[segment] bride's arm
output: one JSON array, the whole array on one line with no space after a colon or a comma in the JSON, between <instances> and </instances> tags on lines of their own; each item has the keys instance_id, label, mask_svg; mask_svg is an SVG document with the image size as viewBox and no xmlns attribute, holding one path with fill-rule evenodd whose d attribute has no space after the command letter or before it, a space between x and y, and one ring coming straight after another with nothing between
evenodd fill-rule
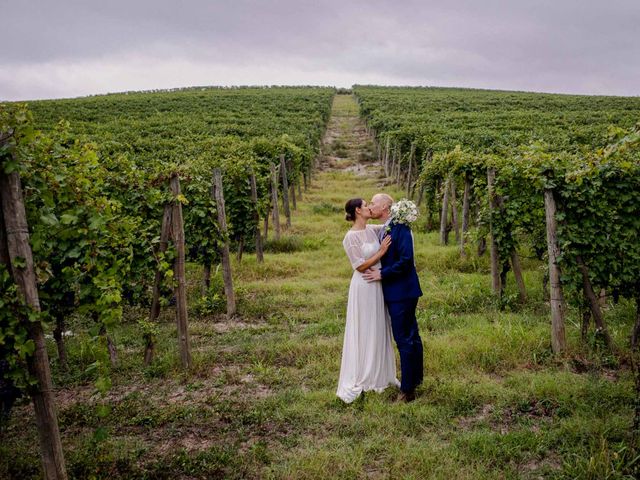
<instances>
[{"instance_id":1,"label":"bride's arm","mask_svg":"<svg viewBox=\"0 0 640 480\"><path fill-rule=\"evenodd\" d=\"M378 262L387 251L391 242L391 235L387 235L383 240L378 251L374 255L368 259L363 263L355 269L361 273L362 273Z\"/></svg>"}]
</instances>

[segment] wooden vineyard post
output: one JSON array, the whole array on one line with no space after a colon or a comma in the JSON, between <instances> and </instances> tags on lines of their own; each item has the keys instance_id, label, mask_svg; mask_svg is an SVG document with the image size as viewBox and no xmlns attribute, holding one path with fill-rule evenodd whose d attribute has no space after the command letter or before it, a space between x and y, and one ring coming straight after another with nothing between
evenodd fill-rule
<instances>
[{"instance_id":1,"label":"wooden vineyard post","mask_svg":"<svg viewBox=\"0 0 640 480\"><path fill-rule=\"evenodd\" d=\"M580 255L577 255L576 262L581 273L583 284L583 293L592 315L597 328L605 340L605 342L610 350L613 350L613 342L609 333L600 307L599 300L594 291L589 276L588 269Z\"/></svg>"},{"instance_id":2,"label":"wooden vineyard post","mask_svg":"<svg viewBox=\"0 0 640 480\"><path fill-rule=\"evenodd\" d=\"M607 293L605 288L601 288L598 297L598 302L600 306L600 307L604 309L607 305ZM616 299L615 301L616 305L618 303Z\"/></svg>"},{"instance_id":3,"label":"wooden vineyard post","mask_svg":"<svg viewBox=\"0 0 640 480\"><path fill-rule=\"evenodd\" d=\"M2 256L4 260L9 260L9 269L21 295L28 306L39 312L40 306L28 228L21 184L18 172L4 173L4 166L0 164L0 195L4 221L0 228L4 230L3 239L6 243L6 249ZM62 480L67 478L66 470L53 394L53 389L48 357L43 330L40 321L26 323L30 339L35 343L35 349L28 362L28 369L38 382L31 390L31 396L33 401L40 446L41 457L45 480Z\"/></svg>"},{"instance_id":4,"label":"wooden vineyard post","mask_svg":"<svg viewBox=\"0 0 640 480\"><path fill-rule=\"evenodd\" d=\"M167 251L171 230L171 224L172 220L171 216L172 210L172 205L165 205L161 227L160 240L158 247L158 252L163 253ZM160 286L162 279L162 273L160 270L156 270L153 289L149 321L153 322L158 318L160 311L160 304L159 300L160 294Z\"/></svg>"},{"instance_id":5,"label":"wooden vineyard post","mask_svg":"<svg viewBox=\"0 0 640 480\"><path fill-rule=\"evenodd\" d=\"M411 198L411 194L410 196L411 190L411 184L412 166L413 164L411 159L409 163L408 170L406 184L406 198L410 200Z\"/></svg>"},{"instance_id":6,"label":"wooden vineyard post","mask_svg":"<svg viewBox=\"0 0 640 480\"><path fill-rule=\"evenodd\" d=\"M636 349L638 346L640 338L640 292L636 292L634 296L636 304L636 317L634 326L631 337L631 345L633 349ZM640 389L640 384L638 386Z\"/></svg>"},{"instance_id":7,"label":"wooden vineyard post","mask_svg":"<svg viewBox=\"0 0 640 480\"><path fill-rule=\"evenodd\" d=\"M421 205L424 195L425 186L424 185L420 185L419 187L418 196L416 203L416 205L419 207Z\"/></svg>"},{"instance_id":8,"label":"wooden vineyard post","mask_svg":"<svg viewBox=\"0 0 640 480\"><path fill-rule=\"evenodd\" d=\"M68 371L67 354L64 338L65 326L65 319L66 315L58 310L53 313L53 316L55 320L55 327L53 331L53 337L56 343L60 368L65 371Z\"/></svg>"},{"instance_id":9,"label":"wooden vineyard post","mask_svg":"<svg viewBox=\"0 0 640 480\"><path fill-rule=\"evenodd\" d=\"M251 193L252 200L254 211L254 220L256 225L255 230L256 255L258 263L264 261L262 240L261 236L260 227L260 221L258 209L258 204L257 187L255 173L252 171L250 175Z\"/></svg>"},{"instance_id":10,"label":"wooden vineyard post","mask_svg":"<svg viewBox=\"0 0 640 480\"><path fill-rule=\"evenodd\" d=\"M103 324L101 332L102 335L106 337L107 344L107 348L109 355L111 366L115 368L118 364L117 349L112 336L107 333L106 329Z\"/></svg>"},{"instance_id":11,"label":"wooden vineyard post","mask_svg":"<svg viewBox=\"0 0 640 480\"><path fill-rule=\"evenodd\" d=\"M275 233L276 240L280 240L280 219L279 215L278 194L278 179L277 168L274 163L270 163L271 173L271 184L272 206L273 221Z\"/></svg>"},{"instance_id":12,"label":"wooden vineyard post","mask_svg":"<svg viewBox=\"0 0 640 480\"><path fill-rule=\"evenodd\" d=\"M486 251L486 237L482 237L478 239L477 246L477 253L478 257L480 257L484 255Z\"/></svg>"},{"instance_id":13,"label":"wooden vineyard post","mask_svg":"<svg viewBox=\"0 0 640 480\"><path fill-rule=\"evenodd\" d=\"M585 343L587 340L587 335L591 318L591 311L588 305L589 301L583 289L583 301L580 306L580 310L582 319L581 326L581 340Z\"/></svg>"},{"instance_id":14,"label":"wooden vineyard post","mask_svg":"<svg viewBox=\"0 0 640 480\"><path fill-rule=\"evenodd\" d=\"M416 189L418 186L420 178L420 167L414 154L413 169L413 179L411 185L410 197L411 199L415 198L416 194L417 194Z\"/></svg>"},{"instance_id":15,"label":"wooden vineyard post","mask_svg":"<svg viewBox=\"0 0 640 480\"><path fill-rule=\"evenodd\" d=\"M411 199L412 172L413 168L414 159L415 153L415 144L412 142L411 147L409 161L409 165L407 177L406 188L406 193L407 199Z\"/></svg>"},{"instance_id":16,"label":"wooden vineyard post","mask_svg":"<svg viewBox=\"0 0 640 480\"><path fill-rule=\"evenodd\" d=\"M420 206L424 197L424 194L426 186L423 183L420 187L419 194L417 201L417 206ZM432 150L427 150L424 157L423 163L429 163L432 159ZM427 205L427 213L428 217L427 221L428 225L431 222L430 217L431 217L431 213L429 205ZM427 229L430 230L430 228Z\"/></svg>"},{"instance_id":17,"label":"wooden vineyard post","mask_svg":"<svg viewBox=\"0 0 640 480\"><path fill-rule=\"evenodd\" d=\"M271 213L272 212L267 212L264 219L264 241L267 241L268 237L269 215L270 217Z\"/></svg>"},{"instance_id":18,"label":"wooden vineyard post","mask_svg":"<svg viewBox=\"0 0 640 480\"><path fill-rule=\"evenodd\" d=\"M455 178L452 176L450 179L451 197L451 201L452 221L453 231L454 229L456 243L460 243L460 231L458 213L457 199L456 190L456 185Z\"/></svg>"},{"instance_id":19,"label":"wooden vineyard post","mask_svg":"<svg viewBox=\"0 0 640 480\"><path fill-rule=\"evenodd\" d=\"M211 264L207 258L203 267L203 276L201 288L201 294L203 297L207 295L210 287L211 271Z\"/></svg>"},{"instance_id":20,"label":"wooden vineyard post","mask_svg":"<svg viewBox=\"0 0 640 480\"><path fill-rule=\"evenodd\" d=\"M168 250L169 240L173 238L173 215L174 205L168 203L164 208L158 249L158 253L164 253ZM160 291L163 274L161 270L157 269L155 275L152 293L152 299L149 317L149 322L155 322L160 314ZM178 291L180 285L178 284L175 291L177 301L176 306L176 322L178 330L179 346L181 353L181 361L183 346L181 332L181 318L178 316L183 314L186 320L186 297L185 295L184 308L181 307L181 298ZM152 363L155 352L155 343L153 337L149 336L146 340L144 359L144 364L147 366ZM207 294L210 280L211 265L207 263L204 267L202 289L203 296ZM189 362L190 364L190 355L187 335L186 339ZM173 193L174 187L170 179L170 188ZM179 266L174 263L174 273ZM177 280L177 276L175 272L173 277ZM188 329L188 325L184 329ZM174 238L174 245L176 241ZM184 270L184 263L182 267Z\"/></svg>"},{"instance_id":21,"label":"wooden vineyard post","mask_svg":"<svg viewBox=\"0 0 640 480\"><path fill-rule=\"evenodd\" d=\"M449 179L446 179L444 183L443 190L442 206L440 220L440 243L445 246L448 242L448 221L449 199Z\"/></svg>"},{"instance_id":22,"label":"wooden vineyard post","mask_svg":"<svg viewBox=\"0 0 640 480\"><path fill-rule=\"evenodd\" d=\"M563 352L566 348L565 327L565 306L562 288L560 280L560 269L558 263L558 258L560 253L557 238L556 205L552 189L545 189L544 193L546 224L546 231L548 251L549 266L550 299L552 332L551 331L552 348L555 354Z\"/></svg>"},{"instance_id":23,"label":"wooden vineyard post","mask_svg":"<svg viewBox=\"0 0 640 480\"><path fill-rule=\"evenodd\" d=\"M284 212L286 219L286 224L287 228L291 226L291 211L289 201L289 194L288 196L289 189L287 173L286 163L284 154L280 154L280 171L282 179L283 193L283 200Z\"/></svg>"},{"instance_id":24,"label":"wooden vineyard post","mask_svg":"<svg viewBox=\"0 0 640 480\"><path fill-rule=\"evenodd\" d=\"M441 216L442 211L441 204L442 202L440 198L440 194L441 190L444 194L444 192L442 189L442 180L438 178L437 180L436 178L435 192L434 190L435 196L435 205L439 205L441 207L436 209L437 217L437 223L441 223Z\"/></svg>"},{"instance_id":25,"label":"wooden vineyard post","mask_svg":"<svg viewBox=\"0 0 640 480\"><path fill-rule=\"evenodd\" d=\"M4 217L1 205L2 205L0 196L0 265L6 266L7 270L10 271L10 259L6 237Z\"/></svg>"},{"instance_id":26,"label":"wooden vineyard post","mask_svg":"<svg viewBox=\"0 0 640 480\"><path fill-rule=\"evenodd\" d=\"M394 145L391 151L391 163L388 176L389 178L393 177L395 171L396 165L397 150Z\"/></svg>"},{"instance_id":27,"label":"wooden vineyard post","mask_svg":"<svg viewBox=\"0 0 640 480\"><path fill-rule=\"evenodd\" d=\"M241 263L244 250L244 246L245 240L244 236L241 236L238 242L238 248L236 256L237 262Z\"/></svg>"},{"instance_id":28,"label":"wooden vineyard post","mask_svg":"<svg viewBox=\"0 0 640 480\"><path fill-rule=\"evenodd\" d=\"M182 365L185 369L189 368L191 361L188 327L186 287L185 268L185 248L184 229L182 209L182 203L179 198L181 194L179 178L175 172L170 179L170 186L174 199L172 206L171 219L171 231L172 237L176 250L176 257L174 265L174 280L176 283L175 293L176 297L176 316L179 347Z\"/></svg>"},{"instance_id":29,"label":"wooden vineyard post","mask_svg":"<svg viewBox=\"0 0 640 480\"><path fill-rule=\"evenodd\" d=\"M401 187L401 169L402 155L402 151L400 146L396 146L397 152L398 152L396 165L395 180L396 184Z\"/></svg>"},{"instance_id":30,"label":"wooden vineyard post","mask_svg":"<svg viewBox=\"0 0 640 480\"><path fill-rule=\"evenodd\" d=\"M290 195L292 203L292 207L295 212L297 209L297 203L296 194L295 183L294 183L290 185Z\"/></svg>"},{"instance_id":31,"label":"wooden vineyard post","mask_svg":"<svg viewBox=\"0 0 640 480\"><path fill-rule=\"evenodd\" d=\"M511 253L511 264L514 275L518 289L519 293L519 299L521 303L525 303L527 299L526 291L526 287L524 281L522 273L522 269L520 264L519 257L515 249Z\"/></svg>"},{"instance_id":32,"label":"wooden vineyard post","mask_svg":"<svg viewBox=\"0 0 640 480\"><path fill-rule=\"evenodd\" d=\"M296 185L296 181L293 181L293 182L289 184L290 194L291 204L293 211L297 211L297 206ZM290 170L288 166L287 167L287 171L289 171Z\"/></svg>"},{"instance_id":33,"label":"wooden vineyard post","mask_svg":"<svg viewBox=\"0 0 640 480\"><path fill-rule=\"evenodd\" d=\"M464 189L462 211L462 233L460 237L460 249L461 257L464 258L466 257L465 243L466 241L466 235L469 229L470 213L470 201L471 179L470 173L466 171L465 176Z\"/></svg>"},{"instance_id":34,"label":"wooden vineyard post","mask_svg":"<svg viewBox=\"0 0 640 480\"><path fill-rule=\"evenodd\" d=\"M386 144L384 154L384 166L385 176L389 178L390 158L390 138L388 135L386 139Z\"/></svg>"},{"instance_id":35,"label":"wooden vineyard post","mask_svg":"<svg viewBox=\"0 0 640 480\"><path fill-rule=\"evenodd\" d=\"M222 251L223 276L225 293L227 304L227 316L232 318L236 313L236 305L230 261L229 246L224 199L221 170L216 168L213 175L214 191L216 206L218 217L218 223L221 234L224 239ZM277 206L273 208L277 209Z\"/></svg>"},{"instance_id":36,"label":"wooden vineyard post","mask_svg":"<svg viewBox=\"0 0 640 480\"><path fill-rule=\"evenodd\" d=\"M493 230L493 221L490 220L490 234L491 238L490 253L491 272L492 284L492 290L494 294L500 294L501 290L499 259L498 247ZM495 168L488 168L487 180L489 200L490 218L493 216L493 212L496 210L497 204L494 191L495 175Z\"/></svg>"}]
</instances>

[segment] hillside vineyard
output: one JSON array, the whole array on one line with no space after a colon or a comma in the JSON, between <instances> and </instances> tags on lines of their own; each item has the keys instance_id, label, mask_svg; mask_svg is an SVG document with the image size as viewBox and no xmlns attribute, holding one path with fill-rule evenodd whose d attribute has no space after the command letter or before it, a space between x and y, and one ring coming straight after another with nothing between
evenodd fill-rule
<instances>
[{"instance_id":1,"label":"hillside vineyard","mask_svg":"<svg viewBox=\"0 0 640 480\"><path fill-rule=\"evenodd\" d=\"M0 132L3 175L3 208L6 214L2 228L0 279L2 288L3 316L0 325L8 371L4 372L18 388L29 389L34 400L43 461L48 478L65 478L64 461L51 389L51 377L41 321L53 321L59 360L63 368L68 360L63 335L67 318L76 313L84 315L94 341L94 361L86 371L102 396L111 386L109 363L114 368L119 360L112 332L121 323L124 304L151 308L148 320L139 319L140 332L146 343L144 358L147 365L153 361L159 307L175 301L180 355L183 368L191 366L186 299L185 261L203 265L203 299L208 297L212 266L222 262L228 315L236 311L229 258L230 243L238 249L238 259L245 248L256 248L261 257L259 218L267 221L271 210L277 219L278 203L282 198L290 225L289 194L295 203L296 188L309 181L331 106L333 88L288 88L191 89L169 92L128 93L67 100L32 102L29 109L23 104L0 105ZM20 304L25 288L31 293L27 310ZM104 403L99 410L105 415L109 407ZM5 237L10 255L5 254Z\"/></svg>"},{"instance_id":2,"label":"hillside vineyard","mask_svg":"<svg viewBox=\"0 0 640 480\"><path fill-rule=\"evenodd\" d=\"M637 238L640 222L640 124L640 98L578 96L438 88L404 88L356 86L354 90L364 118L378 145L378 155L386 173L406 188L407 195L426 199L429 226L433 225L432 215L439 214L441 242L446 245L450 229L455 232L462 256L466 256L471 222L475 220L480 254L485 236L491 234L491 254L492 286L496 294L503 296L508 271L513 270L522 302L527 298L517 253L523 249L549 261L543 289L548 294L549 282L552 317L552 346L557 353L566 349L564 326L565 296L584 308L582 332L586 335L591 315L608 346L614 348L595 295L602 291L636 300L638 312L632 343L636 345L640 331L640 243ZM460 220L457 200L461 198Z\"/></svg>"},{"instance_id":3,"label":"hillside vineyard","mask_svg":"<svg viewBox=\"0 0 640 480\"><path fill-rule=\"evenodd\" d=\"M150 478L193 474L199 478L325 478L332 469L352 479L365 462L400 472L411 441L416 450L412 475L420 477L423 467L450 477L462 471L488 478L525 471L525 459L539 459L541 476L554 470L597 466L581 441L595 432L617 445L596 441L604 465L611 454L637 475L637 455L625 446L627 427L634 415L632 435L640 433L640 115L640 98L576 96L465 89L355 86L351 92L321 87L186 88L167 91L131 92L71 99L0 104L0 365L2 404L10 407L21 391L35 406L16 405L8 427L12 435L1 449L0 473L27 479L40 475L34 443L38 436L45 478L103 478ZM426 291L418 310L427 358L424 384L412 409L394 404L389 397L368 395L353 409L334 403L349 269L339 244L344 231L343 201L358 194L368 198L381 190L415 200L422 214L414 225L416 265ZM616 383L598 377L604 369L615 370ZM305 189L298 215L291 214ZM363 437L376 448L361 449Z\"/></svg>"}]
</instances>

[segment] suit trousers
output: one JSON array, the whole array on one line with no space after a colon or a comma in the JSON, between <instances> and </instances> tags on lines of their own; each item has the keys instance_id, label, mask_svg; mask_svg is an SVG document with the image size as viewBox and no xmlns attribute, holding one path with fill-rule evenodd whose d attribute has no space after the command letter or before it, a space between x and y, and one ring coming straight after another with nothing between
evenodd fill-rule
<instances>
[{"instance_id":1,"label":"suit trousers","mask_svg":"<svg viewBox=\"0 0 640 480\"><path fill-rule=\"evenodd\" d=\"M416 388L423 380L423 347L417 324L416 313L418 298L413 298L400 301L391 302L387 302L387 306L391 321L393 336L400 354L401 370L401 392L410 392Z\"/></svg>"}]
</instances>

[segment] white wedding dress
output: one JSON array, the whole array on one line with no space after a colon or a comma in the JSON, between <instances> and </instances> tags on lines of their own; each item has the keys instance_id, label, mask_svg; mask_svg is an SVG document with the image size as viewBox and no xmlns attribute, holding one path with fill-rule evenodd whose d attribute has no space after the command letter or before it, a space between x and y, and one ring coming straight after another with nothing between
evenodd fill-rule
<instances>
[{"instance_id":1,"label":"white wedding dress","mask_svg":"<svg viewBox=\"0 0 640 480\"><path fill-rule=\"evenodd\" d=\"M354 270L350 285L347 308L346 322L341 365L337 394L344 402L351 403L364 391L372 390L380 392L390 385L400 386L396 373L395 355L392 346L392 336L390 322L386 310L381 283L379 281L368 283L356 269L360 265L377 252L380 246L376 227L368 226L363 230L349 230L342 242ZM379 262L372 268L380 268Z\"/></svg>"}]
</instances>

